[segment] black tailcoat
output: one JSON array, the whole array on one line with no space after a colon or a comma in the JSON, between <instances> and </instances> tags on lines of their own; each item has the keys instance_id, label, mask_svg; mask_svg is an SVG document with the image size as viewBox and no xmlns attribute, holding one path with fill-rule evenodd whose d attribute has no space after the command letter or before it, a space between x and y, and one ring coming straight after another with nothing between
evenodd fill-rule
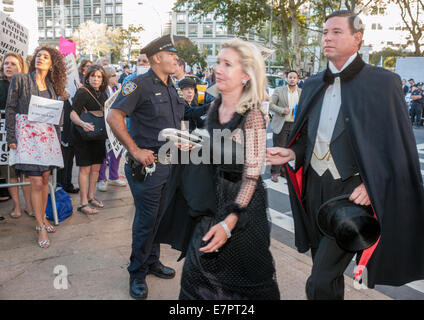
<instances>
[{"instance_id":1,"label":"black tailcoat","mask_svg":"<svg viewBox=\"0 0 424 320\"><path fill-rule=\"evenodd\" d=\"M381 237L378 243L372 248L363 252L362 264L366 266L368 271L367 284L371 289L377 284L399 286L412 281L424 278L424 191L416 143L408 116L399 76L389 71L363 63L359 55L341 78L341 106L340 110L351 146L354 159L371 201L374 212L381 226ZM306 252L310 247L312 239L310 220L302 202L304 194L304 163L311 159L296 159L296 168L292 171L286 164L291 203L295 226L295 243L299 252ZM293 130L290 137L288 146L295 148L301 142L308 143L304 136L308 118L314 108L320 107L317 101L331 82L331 74L328 69L305 81L300 100Z\"/></svg>"}]
</instances>

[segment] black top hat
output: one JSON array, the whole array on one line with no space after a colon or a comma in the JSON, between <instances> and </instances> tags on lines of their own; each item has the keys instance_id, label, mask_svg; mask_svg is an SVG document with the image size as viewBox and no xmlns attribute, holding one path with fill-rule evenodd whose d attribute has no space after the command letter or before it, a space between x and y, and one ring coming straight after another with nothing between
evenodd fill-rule
<instances>
[{"instance_id":1,"label":"black top hat","mask_svg":"<svg viewBox=\"0 0 424 320\"><path fill-rule=\"evenodd\" d=\"M380 223L373 217L372 208L369 206L363 206L357 205L349 200L350 195L343 195L331 199L323 204L319 209L317 217L318 228L328 237L336 240L337 244L343 249L350 252L356 252L364 250L372 246L378 239L380 235Z\"/></svg>"},{"instance_id":2,"label":"black top hat","mask_svg":"<svg viewBox=\"0 0 424 320\"><path fill-rule=\"evenodd\" d=\"M185 41L190 41L188 38L180 36L176 36L168 34L168 35L163 36L152 41L143 48L141 49L140 54L146 54L148 58L149 57L150 57L157 53L161 51L166 51L177 52L175 45L180 41L187 40Z\"/></svg>"},{"instance_id":3,"label":"black top hat","mask_svg":"<svg viewBox=\"0 0 424 320\"><path fill-rule=\"evenodd\" d=\"M196 87L196 82L192 79L188 77L186 77L184 78L178 82L178 85L180 89L184 89L185 88L190 87L195 89Z\"/></svg>"}]
</instances>

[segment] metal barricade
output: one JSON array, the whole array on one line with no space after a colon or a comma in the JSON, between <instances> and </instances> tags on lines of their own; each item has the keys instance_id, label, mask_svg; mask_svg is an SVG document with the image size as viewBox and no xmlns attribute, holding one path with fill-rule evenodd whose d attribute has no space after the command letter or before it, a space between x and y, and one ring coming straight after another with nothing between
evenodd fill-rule
<instances>
[{"instance_id":1,"label":"metal barricade","mask_svg":"<svg viewBox=\"0 0 424 320\"><path fill-rule=\"evenodd\" d=\"M55 189L57 181L57 169L54 169L49 181L49 191L51 198L53 212L53 216L55 225L59 225L55 195ZM9 183L10 179L10 172L11 168L12 167L8 166L7 183L3 184L0 184L0 188L3 188L25 186L30 185L30 181L26 182L25 180L25 176L21 174L21 182L13 183ZM4 116L5 111L1 109L1 115L4 120L3 114Z\"/></svg>"}]
</instances>

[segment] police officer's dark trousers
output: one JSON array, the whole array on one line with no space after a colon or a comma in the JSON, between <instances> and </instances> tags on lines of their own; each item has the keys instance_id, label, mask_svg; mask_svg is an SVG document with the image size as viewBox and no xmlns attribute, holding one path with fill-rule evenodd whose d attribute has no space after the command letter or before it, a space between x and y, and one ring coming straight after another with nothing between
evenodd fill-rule
<instances>
[{"instance_id":1,"label":"police officer's dark trousers","mask_svg":"<svg viewBox=\"0 0 424 320\"><path fill-rule=\"evenodd\" d=\"M421 124L421 120L423 112L423 105L419 103L414 103L411 108L411 121L413 125L414 123L414 121L416 126L420 126Z\"/></svg>"},{"instance_id":2,"label":"police officer's dark trousers","mask_svg":"<svg viewBox=\"0 0 424 320\"><path fill-rule=\"evenodd\" d=\"M132 251L128 270L130 274L130 279L144 279L149 270L149 267L159 263L160 249L160 245L153 242L160 222L162 210L165 203L165 198L167 183L171 168L171 166L156 163L156 170L151 176L147 176L147 179L141 182L134 179L131 175L131 171L127 164L125 167L125 173L133 196L136 209L132 230Z\"/></svg>"},{"instance_id":3,"label":"police officer's dark trousers","mask_svg":"<svg viewBox=\"0 0 424 320\"><path fill-rule=\"evenodd\" d=\"M310 215L311 221L314 228L314 232L319 240L318 248L311 248L313 263L311 275L307 280L306 289L306 295L309 300L340 300L344 299L344 272L355 254L341 249L334 240L322 235L319 230L316 221L316 217L320 206L331 198L345 194L351 194L355 188L361 184L361 180L359 176L353 176L344 181L340 179L335 180L328 170L320 177L311 166L307 171L305 196L306 210Z\"/></svg>"}]
</instances>

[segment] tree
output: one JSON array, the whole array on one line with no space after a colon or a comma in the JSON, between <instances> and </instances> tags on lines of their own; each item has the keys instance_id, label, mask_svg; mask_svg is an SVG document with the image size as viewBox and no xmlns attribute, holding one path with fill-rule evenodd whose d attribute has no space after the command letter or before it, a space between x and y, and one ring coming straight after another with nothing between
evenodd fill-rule
<instances>
[{"instance_id":1,"label":"tree","mask_svg":"<svg viewBox=\"0 0 424 320\"><path fill-rule=\"evenodd\" d=\"M408 43L413 43L415 48L415 52L414 52L416 56L421 56L422 54L421 48L424 44L422 39L424 34L424 27L422 23L423 19L424 4L424 0L391 0L399 6L401 13L401 18L410 34L412 38Z\"/></svg>"},{"instance_id":2,"label":"tree","mask_svg":"<svg viewBox=\"0 0 424 320\"><path fill-rule=\"evenodd\" d=\"M207 65L206 60L206 52L199 52L198 47L190 41L188 40L178 41L176 44L176 48L178 53L178 57L183 59L186 63L191 68L195 65L199 65L204 69L205 69Z\"/></svg>"},{"instance_id":3,"label":"tree","mask_svg":"<svg viewBox=\"0 0 424 320\"><path fill-rule=\"evenodd\" d=\"M99 24L92 21L87 21L83 23L74 31L72 39L77 45L82 52L89 55L91 60L93 59L93 55L99 57L110 51L112 45L107 35L108 28L106 24Z\"/></svg>"},{"instance_id":4,"label":"tree","mask_svg":"<svg viewBox=\"0 0 424 320\"><path fill-rule=\"evenodd\" d=\"M144 29L140 24L139 26L129 25L130 26L126 29L121 29L121 32L120 41L124 43L123 48L128 50L128 64L130 64L130 61L134 58L133 54L139 54L132 51L133 48L140 45L140 32L144 30Z\"/></svg>"},{"instance_id":5,"label":"tree","mask_svg":"<svg viewBox=\"0 0 424 320\"><path fill-rule=\"evenodd\" d=\"M303 31L300 27L305 23L304 17L300 12L301 6L305 4L307 0L204 0L177 0L174 10L185 6L194 14L205 16L209 13L215 12L215 18L219 16L223 17L226 22L229 29L236 35L242 37L249 33L253 32L257 35L266 43L268 43L268 36L262 32L271 19L271 10L272 12L273 22L272 29L273 35L282 40L276 42L272 42L274 46L281 49L284 54L285 64L293 68L299 67L302 53L301 46L301 38Z\"/></svg>"}]
</instances>

